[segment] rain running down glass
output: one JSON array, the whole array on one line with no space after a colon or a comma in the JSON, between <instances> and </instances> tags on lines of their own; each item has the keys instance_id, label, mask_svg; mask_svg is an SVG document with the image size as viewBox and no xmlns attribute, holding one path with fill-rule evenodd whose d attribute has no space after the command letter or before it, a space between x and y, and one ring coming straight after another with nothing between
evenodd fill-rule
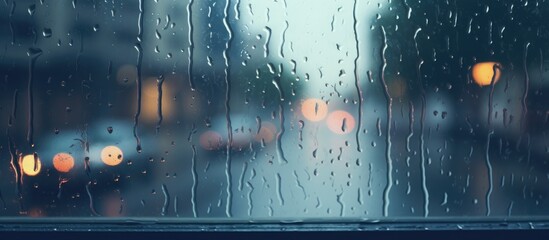
<instances>
[{"instance_id":1,"label":"rain running down glass","mask_svg":"<svg viewBox=\"0 0 549 240\"><path fill-rule=\"evenodd\" d=\"M384 0L318 1L185 0L145 1L57 1L3 0L0 7L0 221L67 218L88 219L154 218L160 221L305 221L314 219L356 221L468 219L499 221L525 218L546 220L549 216L549 97L549 73L545 56L549 54L549 4L545 1L388 1Z\"/></svg>"}]
</instances>

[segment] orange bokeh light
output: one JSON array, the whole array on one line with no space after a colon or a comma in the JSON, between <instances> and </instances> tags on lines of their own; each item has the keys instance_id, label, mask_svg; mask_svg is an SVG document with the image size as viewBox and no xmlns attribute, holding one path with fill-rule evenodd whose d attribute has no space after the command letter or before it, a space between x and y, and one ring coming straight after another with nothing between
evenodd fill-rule
<instances>
[{"instance_id":1,"label":"orange bokeh light","mask_svg":"<svg viewBox=\"0 0 549 240\"><path fill-rule=\"evenodd\" d=\"M106 146L101 152L101 160L107 165L111 166L115 166L119 164L123 161L123 153L121 149L115 146Z\"/></svg>"},{"instance_id":2,"label":"orange bokeh light","mask_svg":"<svg viewBox=\"0 0 549 240\"><path fill-rule=\"evenodd\" d=\"M482 62L474 65L472 69L472 76L475 82L480 86L488 86L492 83L492 78L494 78L494 85L500 79L501 73L501 67L500 63L494 62ZM494 75L494 70L495 72L495 78ZM495 68L493 67L496 66Z\"/></svg>"},{"instance_id":3,"label":"orange bokeh light","mask_svg":"<svg viewBox=\"0 0 549 240\"><path fill-rule=\"evenodd\" d=\"M345 111L339 110L331 113L330 114L327 119L327 124L329 129L333 132L339 134L346 134L351 132L354 128L356 123L354 117L349 113Z\"/></svg>"},{"instance_id":4,"label":"orange bokeh light","mask_svg":"<svg viewBox=\"0 0 549 240\"><path fill-rule=\"evenodd\" d=\"M141 108L142 106L142 117L144 121L151 122L156 122L158 119L159 101L158 103L159 94L157 82L157 78L147 78L143 83ZM164 81L162 85L162 91L161 108L162 116L164 120L169 119L174 115L174 102L173 98L174 87L171 81Z\"/></svg>"},{"instance_id":5,"label":"orange bokeh light","mask_svg":"<svg viewBox=\"0 0 549 240\"><path fill-rule=\"evenodd\" d=\"M26 175L30 176L34 176L38 175L41 170L41 163L40 158L37 157L36 162L35 159L35 155L33 154L29 154L25 156L24 156L20 163L23 171Z\"/></svg>"},{"instance_id":6,"label":"orange bokeh light","mask_svg":"<svg viewBox=\"0 0 549 240\"><path fill-rule=\"evenodd\" d=\"M302 102L301 109L301 111L303 115L307 120L312 121L319 121L325 118L328 112L328 108L327 104L323 101L319 99L310 98Z\"/></svg>"},{"instance_id":7,"label":"orange bokeh light","mask_svg":"<svg viewBox=\"0 0 549 240\"><path fill-rule=\"evenodd\" d=\"M74 166L74 159L70 154L66 153L57 153L53 158L53 165L56 170L60 172L66 173L70 171Z\"/></svg>"},{"instance_id":8,"label":"orange bokeh light","mask_svg":"<svg viewBox=\"0 0 549 240\"><path fill-rule=\"evenodd\" d=\"M255 140L261 142L262 140L266 143L272 142L275 137L277 129L276 128L274 124L270 122L263 122L261 125L261 127L258 134L255 136Z\"/></svg>"}]
</instances>

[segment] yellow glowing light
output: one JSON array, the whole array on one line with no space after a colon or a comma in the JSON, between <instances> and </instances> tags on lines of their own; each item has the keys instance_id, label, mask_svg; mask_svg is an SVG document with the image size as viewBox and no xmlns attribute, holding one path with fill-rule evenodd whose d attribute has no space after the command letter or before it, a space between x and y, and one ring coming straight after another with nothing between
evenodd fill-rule
<instances>
[{"instance_id":1,"label":"yellow glowing light","mask_svg":"<svg viewBox=\"0 0 549 240\"><path fill-rule=\"evenodd\" d=\"M474 80L478 85L483 86L488 86L492 83L492 78L494 78L494 85L498 81L501 75L501 67L500 63L494 62L482 62L474 65L472 69L472 76ZM494 75L494 70L495 72L495 78Z\"/></svg>"},{"instance_id":2,"label":"yellow glowing light","mask_svg":"<svg viewBox=\"0 0 549 240\"><path fill-rule=\"evenodd\" d=\"M319 121L325 118L328 112L328 108L327 104L323 101L319 99L315 99L311 98L304 101L303 102L301 107L301 111L303 115L307 120L312 121Z\"/></svg>"},{"instance_id":3,"label":"yellow glowing light","mask_svg":"<svg viewBox=\"0 0 549 240\"><path fill-rule=\"evenodd\" d=\"M65 173L70 171L74 166L74 159L70 154L66 153L57 153L53 158L53 165L54 167L57 171Z\"/></svg>"},{"instance_id":4,"label":"yellow glowing light","mask_svg":"<svg viewBox=\"0 0 549 240\"><path fill-rule=\"evenodd\" d=\"M201 135L199 140L200 144L204 149L209 150L215 150L219 149L222 145L222 139L221 135L214 131L206 131Z\"/></svg>"},{"instance_id":5,"label":"yellow glowing light","mask_svg":"<svg viewBox=\"0 0 549 240\"><path fill-rule=\"evenodd\" d=\"M34 154L30 154L25 156L24 156L22 160L21 161L21 166L24 173L29 176L35 176L40 172L41 168L41 162L38 156L35 160L35 156Z\"/></svg>"},{"instance_id":6,"label":"yellow glowing light","mask_svg":"<svg viewBox=\"0 0 549 240\"><path fill-rule=\"evenodd\" d=\"M327 119L327 124L329 129L333 132L339 134L345 134L349 133L354 129L355 125L355 120L353 116L349 113L345 111L340 110L338 111L331 112Z\"/></svg>"},{"instance_id":7,"label":"yellow glowing light","mask_svg":"<svg viewBox=\"0 0 549 240\"><path fill-rule=\"evenodd\" d=\"M142 110L142 117L144 121L151 122L157 122L159 117L159 110L161 111L163 120L170 119L174 114L174 102L173 97L174 87L171 81L166 80L162 83L161 87L162 91L162 96L160 106L159 103L159 87L158 83L157 78L148 78L143 81L142 98L141 104Z\"/></svg>"},{"instance_id":8,"label":"yellow glowing light","mask_svg":"<svg viewBox=\"0 0 549 240\"><path fill-rule=\"evenodd\" d=\"M101 152L101 160L107 165L111 166L115 166L119 164L123 161L123 153L121 149L115 146L106 146Z\"/></svg>"}]
</instances>

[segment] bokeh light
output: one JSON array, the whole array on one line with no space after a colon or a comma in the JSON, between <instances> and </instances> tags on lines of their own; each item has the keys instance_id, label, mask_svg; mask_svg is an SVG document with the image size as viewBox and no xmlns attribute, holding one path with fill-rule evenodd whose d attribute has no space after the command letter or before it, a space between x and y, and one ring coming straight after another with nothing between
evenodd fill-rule
<instances>
[{"instance_id":1,"label":"bokeh light","mask_svg":"<svg viewBox=\"0 0 549 240\"><path fill-rule=\"evenodd\" d=\"M339 134L346 134L351 132L354 128L356 123L354 117L348 112L341 110L340 110L330 113L327 119L327 124L329 129L333 132Z\"/></svg>"},{"instance_id":2,"label":"bokeh light","mask_svg":"<svg viewBox=\"0 0 549 240\"><path fill-rule=\"evenodd\" d=\"M22 160L21 161L21 166L24 173L29 176L34 176L38 175L41 170L41 162L39 157L36 157L36 160L34 154L29 154L25 156L24 156Z\"/></svg>"},{"instance_id":3,"label":"bokeh light","mask_svg":"<svg viewBox=\"0 0 549 240\"><path fill-rule=\"evenodd\" d=\"M205 149L208 150L216 150L222 147L222 138L220 134L214 131L209 130L201 134L199 141L201 146Z\"/></svg>"},{"instance_id":4,"label":"bokeh light","mask_svg":"<svg viewBox=\"0 0 549 240\"><path fill-rule=\"evenodd\" d=\"M263 122L261 125L261 127L258 134L255 136L255 140L259 142L263 141L264 143L268 143L272 142L276 135L277 130L274 124L270 122Z\"/></svg>"},{"instance_id":5,"label":"bokeh light","mask_svg":"<svg viewBox=\"0 0 549 240\"><path fill-rule=\"evenodd\" d=\"M107 165L111 166L115 166L119 164L123 161L123 153L121 149L115 146L106 146L101 152L101 160Z\"/></svg>"},{"instance_id":6,"label":"bokeh light","mask_svg":"<svg viewBox=\"0 0 549 240\"><path fill-rule=\"evenodd\" d=\"M144 121L151 122L158 122L159 98L159 92L157 82L157 78L147 78L143 83L141 108L142 106L142 114L141 116ZM164 80L162 87L162 92L161 107L162 117L166 120L171 118L175 114L174 110L174 106L173 93L175 86L173 86L172 82Z\"/></svg>"},{"instance_id":7,"label":"bokeh light","mask_svg":"<svg viewBox=\"0 0 549 240\"><path fill-rule=\"evenodd\" d=\"M70 171L74 166L74 159L70 154L66 153L57 153L53 158L53 165L54 167L57 171L65 173Z\"/></svg>"},{"instance_id":8,"label":"bokeh light","mask_svg":"<svg viewBox=\"0 0 549 240\"><path fill-rule=\"evenodd\" d=\"M310 121L318 121L323 120L326 116L328 112L328 108L327 104L323 101L319 99L310 98L302 102L301 111L302 113L305 118Z\"/></svg>"},{"instance_id":9,"label":"bokeh light","mask_svg":"<svg viewBox=\"0 0 549 240\"><path fill-rule=\"evenodd\" d=\"M492 81L493 76L494 78L494 84L497 83L501 75L501 67L500 63L494 62L482 62L474 65L472 69L472 76L475 82L480 86L489 86ZM495 72L495 78L494 75L494 70Z\"/></svg>"}]
</instances>

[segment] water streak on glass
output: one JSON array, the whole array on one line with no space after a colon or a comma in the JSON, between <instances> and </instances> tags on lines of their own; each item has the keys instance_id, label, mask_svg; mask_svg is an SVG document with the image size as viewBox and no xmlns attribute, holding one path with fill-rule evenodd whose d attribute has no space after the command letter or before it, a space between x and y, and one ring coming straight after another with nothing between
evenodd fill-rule
<instances>
[{"instance_id":1,"label":"water streak on glass","mask_svg":"<svg viewBox=\"0 0 549 240\"><path fill-rule=\"evenodd\" d=\"M14 122L17 118L16 119L17 107L18 91L20 90L16 89L15 88L13 95L12 105L12 109L11 114L8 121L8 126L11 127L14 123Z\"/></svg>"},{"instance_id":2,"label":"water streak on glass","mask_svg":"<svg viewBox=\"0 0 549 240\"><path fill-rule=\"evenodd\" d=\"M388 47L387 42L387 36L384 27L381 26L383 47L381 52L383 64L382 64L380 72L381 72L381 81L383 85L385 95L387 102L387 110L386 143L387 174L387 184L386 188L384 192L384 206L383 215L387 218L390 202L390 193L393 183L393 161L391 155L391 149L392 145L391 138L392 111L393 100L389 93L387 83L385 77L385 71L387 67L386 52Z\"/></svg>"},{"instance_id":3,"label":"water streak on glass","mask_svg":"<svg viewBox=\"0 0 549 240\"><path fill-rule=\"evenodd\" d=\"M232 198L232 178L231 167L232 157L231 148L233 144L233 133L231 119L231 109L230 105L231 95L230 67L229 65L230 59L228 54L230 50L232 39L232 31L231 27L229 23L229 10L230 0L226 0L226 3L224 9L224 14L223 23L228 35L228 39L225 45L225 49L223 51L223 57L225 61L225 84L226 88L225 97L225 103L227 132L227 136L228 140L226 148L226 155L225 172L227 184L226 188L227 200L225 212L228 218L232 216L231 210Z\"/></svg>"},{"instance_id":4,"label":"water streak on glass","mask_svg":"<svg viewBox=\"0 0 549 240\"><path fill-rule=\"evenodd\" d=\"M524 71L525 78L524 79L524 91L522 99L522 108L521 123L521 127L524 128L525 120L526 116L528 113L528 109L527 102L528 94L530 83L530 77L528 71L527 63L529 46L530 46L530 42L527 42L524 47L523 67Z\"/></svg>"},{"instance_id":5,"label":"water streak on glass","mask_svg":"<svg viewBox=\"0 0 549 240\"><path fill-rule=\"evenodd\" d=\"M192 145L192 149L193 153L192 158L191 157L192 164L191 168L193 181L192 185L191 194L191 203L192 207L193 217L198 217L197 208L197 201L196 197L198 185L198 177L196 169L197 155L196 149L195 145Z\"/></svg>"},{"instance_id":6,"label":"water streak on glass","mask_svg":"<svg viewBox=\"0 0 549 240\"><path fill-rule=\"evenodd\" d=\"M158 119L156 127L156 132L157 134L160 130L160 126L163 120L162 107L162 103L163 91L162 89L164 81L164 77L165 76L161 75L157 78L157 92L158 96L157 105L157 109Z\"/></svg>"},{"instance_id":7,"label":"water streak on glass","mask_svg":"<svg viewBox=\"0 0 549 240\"><path fill-rule=\"evenodd\" d=\"M164 198L163 205L161 211L161 215L164 216L166 215L169 207L170 201L170 196L166 185L164 184L162 184L161 187Z\"/></svg>"},{"instance_id":8,"label":"water streak on glass","mask_svg":"<svg viewBox=\"0 0 549 240\"><path fill-rule=\"evenodd\" d=\"M142 73L141 75L142 67L143 53L143 49L141 44L143 39L143 24L144 4L142 0L140 0L139 3L138 29L137 42L134 47L137 52L137 67L136 86L137 106L134 118L133 134L136 141L136 149L139 154L142 150L140 137L139 137L137 132L138 130L139 120L141 112L142 101L141 96L142 98Z\"/></svg>"},{"instance_id":9,"label":"water streak on glass","mask_svg":"<svg viewBox=\"0 0 549 240\"><path fill-rule=\"evenodd\" d=\"M27 53L29 57L28 77L27 94L28 111L27 118L28 123L27 128L27 140L30 146L34 148L34 90L33 86L34 80L34 71L36 61L42 54L42 50L38 48L29 48Z\"/></svg>"},{"instance_id":10,"label":"water streak on glass","mask_svg":"<svg viewBox=\"0 0 549 240\"><path fill-rule=\"evenodd\" d=\"M286 33L289 27L289 23L286 19L285 23L285 27L282 33L282 38L280 48L279 55L281 58L285 58L284 49L286 42ZM287 9L285 12L285 13L287 17Z\"/></svg>"},{"instance_id":11,"label":"water streak on glass","mask_svg":"<svg viewBox=\"0 0 549 240\"><path fill-rule=\"evenodd\" d=\"M490 131L487 136L486 147L486 157L485 157L487 169L488 177L488 189L486 195L486 216L490 216L491 212L491 197L493 190L493 169L492 164L490 158L490 144L491 136L493 135L493 131Z\"/></svg>"},{"instance_id":12,"label":"water streak on glass","mask_svg":"<svg viewBox=\"0 0 549 240\"><path fill-rule=\"evenodd\" d=\"M358 68L358 62L360 58L360 51L359 47L360 43L358 38L358 34L357 27L359 26L358 21L356 16L357 6L358 0L355 0L353 6L353 18L354 22L353 27L354 36L355 40L356 56L354 60L354 72L355 84L358 100L358 118L357 122L358 124L356 130L356 137L357 151L362 152L360 141L360 137L359 135L362 128L362 124L363 110L362 106L364 98L363 93L359 79Z\"/></svg>"},{"instance_id":13,"label":"water streak on glass","mask_svg":"<svg viewBox=\"0 0 549 240\"><path fill-rule=\"evenodd\" d=\"M187 9L187 13L188 35L188 67L187 71L188 75L187 75L191 90L195 90L195 85L193 77L193 64L194 42L193 35L194 29L193 22L192 17L193 19L192 5L193 7L194 0L189 0L189 2L186 9Z\"/></svg>"},{"instance_id":14,"label":"water streak on glass","mask_svg":"<svg viewBox=\"0 0 549 240\"><path fill-rule=\"evenodd\" d=\"M89 205L89 209L92 215L95 216L100 216L95 207L94 200L94 199L91 192L90 188L91 182L88 182L85 186L86 192L88 197Z\"/></svg>"},{"instance_id":15,"label":"water streak on glass","mask_svg":"<svg viewBox=\"0 0 549 240\"><path fill-rule=\"evenodd\" d=\"M0 6L0 114L4 122L0 126L0 157L8 163L0 168L0 222L16 218L25 221L54 221L61 217L77 221L91 217L98 221L153 219L157 222L307 221L311 219L346 221L386 221L488 220L545 219L547 214L549 138L548 78L549 27L545 24L549 7L541 1L489 2L383 0L361 1L258 1L246 0L176 1L56 1L6 0Z\"/></svg>"}]
</instances>

